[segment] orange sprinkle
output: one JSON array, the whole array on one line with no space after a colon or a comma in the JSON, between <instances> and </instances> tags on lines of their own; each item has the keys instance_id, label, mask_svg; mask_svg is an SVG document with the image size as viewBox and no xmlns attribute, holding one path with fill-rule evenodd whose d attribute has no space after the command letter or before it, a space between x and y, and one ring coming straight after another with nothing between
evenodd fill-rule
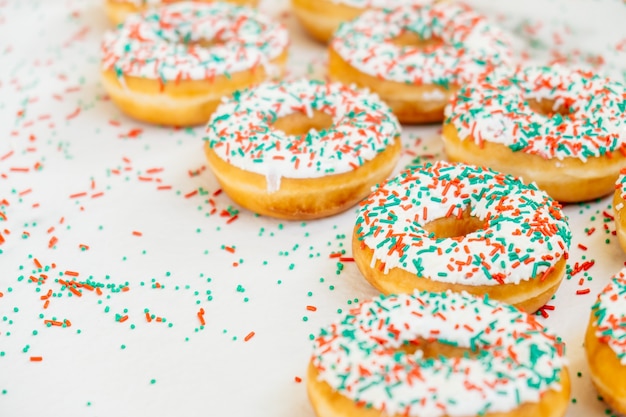
<instances>
[{"instance_id":1,"label":"orange sprinkle","mask_svg":"<svg viewBox=\"0 0 626 417\"><path fill-rule=\"evenodd\" d=\"M102 295L102 289L101 291L100 287L96 287L95 290L96 290L96 294L98 295Z\"/></svg>"},{"instance_id":2,"label":"orange sprinkle","mask_svg":"<svg viewBox=\"0 0 626 417\"><path fill-rule=\"evenodd\" d=\"M245 342L249 341L253 336L254 338L255 333L256 332L252 331L246 335L244 339Z\"/></svg>"},{"instance_id":3,"label":"orange sprinkle","mask_svg":"<svg viewBox=\"0 0 626 417\"><path fill-rule=\"evenodd\" d=\"M37 258L34 258L33 261L36 267L38 268L42 268L42 266L40 262Z\"/></svg>"},{"instance_id":4,"label":"orange sprinkle","mask_svg":"<svg viewBox=\"0 0 626 417\"><path fill-rule=\"evenodd\" d=\"M50 301L49 299L46 299L43 306L43 309L47 309L49 305Z\"/></svg>"},{"instance_id":5,"label":"orange sprinkle","mask_svg":"<svg viewBox=\"0 0 626 417\"><path fill-rule=\"evenodd\" d=\"M129 316L128 318L128 315L125 315L119 318L121 319L117 320L121 323L122 323L128 320Z\"/></svg>"},{"instance_id":6,"label":"orange sprinkle","mask_svg":"<svg viewBox=\"0 0 626 417\"><path fill-rule=\"evenodd\" d=\"M72 194L68 197L71 198L77 198L82 197L87 195L87 193L85 192L80 192L78 193Z\"/></svg>"},{"instance_id":7,"label":"orange sprinkle","mask_svg":"<svg viewBox=\"0 0 626 417\"><path fill-rule=\"evenodd\" d=\"M305 308L309 311L317 311L317 308L315 306L309 305Z\"/></svg>"},{"instance_id":8,"label":"orange sprinkle","mask_svg":"<svg viewBox=\"0 0 626 417\"><path fill-rule=\"evenodd\" d=\"M224 249L225 250L231 253L235 253L235 248L227 246L225 246Z\"/></svg>"},{"instance_id":9,"label":"orange sprinkle","mask_svg":"<svg viewBox=\"0 0 626 417\"><path fill-rule=\"evenodd\" d=\"M65 273L65 275L76 277L79 276L79 273L74 271L66 270Z\"/></svg>"},{"instance_id":10,"label":"orange sprinkle","mask_svg":"<svg viewBox=\"0 0 626 417\"><path fill-rule=\"evenodd\" d=\"M194 190L184 195L185 198L189 198L196 195L198 192L198 190Z\"/></svg>"},{"instance_id":11,"label":"orange sprinkle","mask_svg":"<svg viewBox=\"0 0 626 417\"><path fill-rule=\"evenodd\" d=\"M124 287L123 288L122 286L121 291L126 292L130 290L131 289L127 286Z\"/></svg>"},{"instance_id":12,"label":"orange sprinkle","mask_svg":"<svg viewBox=\"0 0 626 417\"><path fill-rule=\"evenodd\" d=\"M48 244L48 247L51 248L55 246L58 241L58 238L55 236L53 236L50 240Z\"/></svg>"},{"instance_id":13,"label":"orange sprinkle","mask_svg":"<svg viewBox=\"0 0 626 417\"><path fill-rule=\"evenodd\" d=\"M147 322L151 322L152 320L151 316L147 311L145 314L146 320Z\"/></svg>"},{"instance_id":14,"label":"orange sprinkle","mask_svg":"<svg viewBox=\"0 0 626 417\"><path fill-rule=\"evenodd\" d=\"M31 362L40 362L44 359L40 356L31 356L30 359Z\"/></svg>"},{"instance_id":15,"label":"orange sprinkle","mask_svg":"<svg viewBox=\"0 0 626 417\"><path fill-rule=\"evenodd\" d=\"M69 288L68 286L68 290L74 294L75 295L79 297L83 296L82 295L82 294L79 290L74 287L70 286Z\"/></svg>"},{"instance_id":16,"label":"orange sprinkle","mask_svg":"<svg viewBox=\"0 0 626 417\"><path fill-rule=\"evenodd\" d=\"M202 326L204 326L206 323L204 317L204 309L202 308L201 307L197 314L199 320Z\"/></svg>"},{"instance_id":17,"label":"orange sprinkle","mask_svg":"<svg viewBox=\"0 0 626 417\"><path fill-rule=\"evenodd\" d=\"M296 383L300 383L302 382L302 378L298 377L300 376L295 376L294 379Z\"/></svg>"}]
</instances>

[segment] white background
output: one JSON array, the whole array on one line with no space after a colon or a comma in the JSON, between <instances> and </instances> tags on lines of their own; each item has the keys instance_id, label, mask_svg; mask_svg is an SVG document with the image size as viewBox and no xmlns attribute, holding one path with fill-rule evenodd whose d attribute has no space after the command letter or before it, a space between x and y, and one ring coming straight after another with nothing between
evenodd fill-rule
<instances>
[{"instance_id":1,"label":"white background","mask_svg":"<svg viewBox=\"0 0 626 417\"><path fill-rule=\"evenodd\" d=\"M330 256L345 250L345 258L351 257L350 238L356 211L317 221L290 222L257 216L231 203L206 167L202 150L203 128L179 129L152 127L126 118L108 99L99 80L99 42L108 25L100 0L0 0L0 210L6 219L0 219L0 326L0 416L9 416L304 416L314 415L306 397L304 378L311 346L310 337L355 302L377 294L362 278L354 263ZM538 1L498 2L483 0L476 7L515 32L517 48L535 60L546 63L560 56L576 64L600 63L596 70L623 79L626 61L621 42L626 49L626 7L621 1ZM570 265L594 260L594 266L564 282L551 304L556 307L544 322L567 341L573 390L569 416L603 415L605 408L591 386L581 344L591 304L611 275L626 261L612 233L610 197L597 203L566 206L574 234ZM291 32L290 76L324 76L325 48L307 38L291 15L287 1L265 2L261 8L285 23ZM417 161L443 157L437 127L406 128L403 137L405 151L398 169ZM102 296L84 288L79 298L60 285L58 279L88 280L102 286ZM71 327L46 326L44 320L67 320ZM165 322L146 322L145 308L156 317L165 317ZM38 284L29 279L43 273L49 277ZM202 307L206 325L201 327L197 313ZM52 291L47 309L41 297ZM576 291L588 288L591 293L577 296ZM37 268L35 258L45 270Z\"/></svg>"}]
</instances>

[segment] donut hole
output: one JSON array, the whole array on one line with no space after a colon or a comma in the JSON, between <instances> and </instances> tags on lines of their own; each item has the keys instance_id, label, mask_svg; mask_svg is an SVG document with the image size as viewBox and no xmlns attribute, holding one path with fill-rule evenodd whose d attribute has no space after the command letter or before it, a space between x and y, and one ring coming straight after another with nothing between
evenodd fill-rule
<instances>
[{"instance_id":1,"label":"donut hole","mask_svg":"<svg viewBox=\"0 0 626 417\"><path fill-rule=\"evenodd\" d=\"M558 114L564 117L572 117L574 112L574 108L570 105L563 103L563 100L559 100L559 102L557 105L557 100L553 99L544 99L540 100L534 99L528 99L527 102L532 111L550 118Z\"/></svg>"},{"instance_id":2,"label":"donut hole","mask_svg":"<svg viewBox=\"0 0 626 417\"><path fill-rule=\"evenodd\" d=\"M450 238L463 237L469 234L483 230L486 228L486 222L483 220L470 214L470 208L468 207L463 212L462 216L458 217L445 217L434 220L423 225L423 229L433 234L435 238Z\"/></svg>"},{"instance_id":3,"label":"donut hole","mask_svg":"<svg viewBox=\"0 0 626 417\"><path fill-rule=\"evenodd\" d=\"M418 350L422 351L423 358L430 359L436 359L441 357L452 358L474 358L478 356L479 351L477 346L475 351L468 347L454 346L450 344L442 343L437 340L428 340L421 338L414 341L408 342L397 349L409 355L415 354Z\"/></svg>"},{"instance_id":4,"label":"donut hole","mask_svg":"<svg viewBox=\"0 0 626 417\"><path fill-rule=\"evenodd\" d=\"M444 43L443 39L437 36L432 36L424 38L412 31L405 30L395 37L390 40L391 43L399 47L407 47L421 50L425 52L431 51L441 47Z\"/></svg>"},{"instance_id":5,"label":"donut hole","mask_svg":"<svg viewBox=\"0 0 626 417\"><path fill-rule=\"evenodd\" d=\"M278 118L271 124L275 130L279 130L290 136L304 136L312 130L320 131L330 129L333 125L333 117L325 113L314 109L311 116L301 112L296 112Z\"/></svg>"},{"instance_id":6,"label":"donut hole","mask_svg":"<svg viewBox=\"0 0 626 417\"><path fill-rule=\"evenodd\" d=\"M179 43L183 45L187 48L196 48L194 47L208 48L216 46L223 45L227 43L227 41L223 39L215 38L211 39L203 38L191 40L190 39L180 38Z\"/></svg>"}]
</instances>

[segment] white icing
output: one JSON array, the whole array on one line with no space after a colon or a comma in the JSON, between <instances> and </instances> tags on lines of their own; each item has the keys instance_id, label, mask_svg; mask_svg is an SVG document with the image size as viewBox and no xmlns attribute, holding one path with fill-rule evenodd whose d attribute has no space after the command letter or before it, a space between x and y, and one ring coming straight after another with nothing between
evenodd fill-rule
<instances>
[{"instance_id":1,"label":"white icing","mask_svg":"<svg viewBox=\"0 0 626 417\"><path fill-rule=\"evenodd\" d=\"M261 65L272 71L271 61L283 54L288 45L288 34L286 29L255 10L220 2L210 3L179 2L141 14L131 14L122 26L105 34L102 44L102 69L115 71L120 77L124 75L165 80L201 80L248 70ZM193 44L202 41L217 42L209 47Z\"/></svg>"},{"instance_id":2,"label":"white icing","mask_svg":"<svg viewBox=\"0 0 626 417\"><path fill-rule=\"evenodd\" d=\"M324 83L306 80L285 83L265 83L253 89L243 91L220 105L208 123L206 137L211 147L221 159L244 170L264 175L267 179L269 193L278 190L281 177L292 178L314 178L351 171L372 159L394 142L400 133L400 126L386 105L375 95L362 90L355 90L338 83ZM332 116L333 127L320 131L312 129L300 139L270 126L277 119L300 111L311 117L314 111L321 111Z\"/></svg>"},{"instance_id":3,"label":"white icing","mask_svg":"<svg viewBox=\"0 0 626 417\"><path fill-rule=\"evenodd\" d=\"M621 150L626 144L626 114L624 110L624 97L626 90L623 85L591 74L556 66L552 67L531 67L515 72L507 69L493 72L482 82L472 82L462 88L445 109L446 121L456 128L461 140L472 138L478 144L484 141L506 145L515 151L521 151L548 159L580 158L583 162L590 158ZM533 99L538 101L555 99L554 110L562 105L571 111L571 117L558 114L550 116L541 114L533 110L527 102Z\"/></svg>"},{"instance_id":4,"label":"white icing","mask_svg":"<svg viewBox=\"0 0 626 417\"><path fill-rule=\"evenodd\" d=\"M447 292L442 294L422 293L377 298L363 303L342 320L323 330L314 343L312 362L319 372L319 378L344 396L360 404L384 411L384 415L404 415L424 417L464 417L498 412L507 413L527 402L538 402L547 389L561 390L559 376L566 363L563 352L563 346L532 317L508 305L467 295ZM420 339L433 340L474 351L475 357L447 358L424 358L419 346L413 355L398 350L405 344L413 344Z\"/></svg>"},{"instance_id":5,"label":"white icing","mask_svg":"<svg viewBox=\"0 0 626 417\"><path fill-rule=\"evenodd\" d=\"M332 39L331 46L343 59L359 71L382 79L411 84L436 84L444 86L466 82L488 71L487 63L500 64L509 63L511 59L510 45L504 33L488 23L486 19L464 5L445 2L431 5L416 5L391 9L367 11L353 21L343 24ZM413 32L424 39L437 38L443 40L443 45L427 53L413 47L402 47L395 45L390 41L404 32Z\"/></svg>"},{"instance_id":6,"label":"white icing","mask_svg":"<svg viewBox=\"0 0 626 417\"><path fill-rule=\"evenodd\" d=\"M383 263L385 273L394 268L400 268L418 276L442 282L470 285L494 285L515 283L541 276L549 271L556 262L567 257L571 238L569 226L557 203L533 185L526 185L513 177L470 166L439 161L433 165L411 171L404 171L384 184L363 202L356 221L358 239L373 251L372 268L377 260ZM457 238L438 238L425 231L423 226L433 220L459 215L469 206L471 215L487 222L485 228Z\"/></svg>"}]
</instances>

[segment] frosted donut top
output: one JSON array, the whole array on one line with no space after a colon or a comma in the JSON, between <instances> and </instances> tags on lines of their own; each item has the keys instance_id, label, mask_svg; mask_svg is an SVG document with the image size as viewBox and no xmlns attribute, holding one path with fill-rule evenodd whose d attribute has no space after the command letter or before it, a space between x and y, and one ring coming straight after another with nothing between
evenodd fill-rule
<instances>
[{"instance_id":1,"label":"frosted donut top","mask_svg":"<svg viewBox=\"0 0 626 417\"><path fill-rule=\"evenodd\" d=\"M276 191L280 185L280 178L313 178L353 171L395 142L400 133L399 123L388 107L375 95L363 90L356 90L339 83L326 83L301 79L295 82L269 83L238 93L220 105L208 123L205 140L221 159L242 169L266 176L269 191ZM319 131L314 129L299 137L288 135L284 132L270 127L276 119L298 112L311 116L315 110L332 116L333 127Z\"/></svg>"},{"instance_id":2,"label":"frosted donut top","mask_svg":"<svg viewBox=\"0 0 626 417\"><path fill-rule=\"evenodd\" d=\"M319 379L326 382L336 391L360 405L386 411L386 415L404 415L424 417L469 416L500 412L506 413L526 402L538 402L542 394L551 389L561 390L559 375L566 364L563 342L545 330L533 317L509 305L464 294L423 292L414 294L375 298L361 304L341 320L322 330L314 342L312 363L319 373ZM425 357L419 345L437 340L442 344L463 348L472 354L460 357ZM414 354L399 349L403 347L417 348Z\"/></svg>"},{"instance_id":3,"label":"frosted donut top","mask_svg":"<svg viewBox=\"0 0 626 417\"><path fill-rule=\"evenodd\" d=\"M482 141L504 144L512 150L538 155L547 159L579 158L584 161L588 158L605 155L617 151L626 153L626 88L621 84L590 73L557 67L531 67L512 73L508 71L497 71L489 75L482 81L476 81L461 88L445 110L446 122L457 128L461 140L473 139L479 146ZM545 99L554 100L555 109L563 108L570 113L563 115L559 113L545 115L533 110L527 100L534 100L540 102Z\"/></svg>"},{"instance_id":4,"label":"frosted donut top","mask_svg":"<svg viewBox=\"0 0 626 417\"><path fill-rule=\"evenodd\" d=\"M595 333L596 337L608 345L616 354L622 365L626 365L626 267L612 277L610 282L603 290L600 294L598 300L593 307L597 325Z\"/></svg>"},{"instance_id":5,"label":"frosted donut top","mask_svg":"<svg viewBox=\"0 0 626 417\"><path fill-rule=\"evenodd\" d=\"M118 76L133 76L166 81L179 80L201 80L251 69L261 65L266 66L285 51L288 45L288 34L286 29L253 9L219 2L209 3L179 2L143 13L130 15L124 23L114 31L107 31L101 46L103 70L114 70ZM201 46L208 41L209 46Z\"/></svg>"},{"instance_id":6,"label":"frosted donut top","mask_svg":"<svg viewBox=\"0 0 626 417\"><path fill-rule=\"evenodd\" d=\"M359 240L373 251L372 268L376 260L382 262L385 273L393 268L400 268L418 276L442 282L470 285L493 285L515 283L535 277L539 279L551 272L554 264L563 258L567 259L571 238L570 228L559 204L533 184L527 186L514 177L471 166L440 161L434 164L402 172L382 185L362 202L356 223L356 232ZM470 215L486 221L485 228L460 237L438 238L424 229L424 225L436 219L461 215L469 206Z\"/></svg>"},{"instance_id":7,"label":"frosted donut top","mask_svg":"<svg viewBox=\"0 0 626 417\"><path fill-rule=\"evenodd\" d=\"M361 72L381 79L416 85L429 84L436 84L446 88L451 84L455 85L466 82L484 73L494 64L508 63L511 58L511 50L503 32L489 24L486 19L465 5L448 2L429 5L413 5L394 9L372 10L367 11L354 20L343 24L335 34L330 46L342 59ZM413 33L422 39L441 39L444 45L428 51L409 46L397 46L390 41L406 32Z\"/></svg>"}]
</instances>

